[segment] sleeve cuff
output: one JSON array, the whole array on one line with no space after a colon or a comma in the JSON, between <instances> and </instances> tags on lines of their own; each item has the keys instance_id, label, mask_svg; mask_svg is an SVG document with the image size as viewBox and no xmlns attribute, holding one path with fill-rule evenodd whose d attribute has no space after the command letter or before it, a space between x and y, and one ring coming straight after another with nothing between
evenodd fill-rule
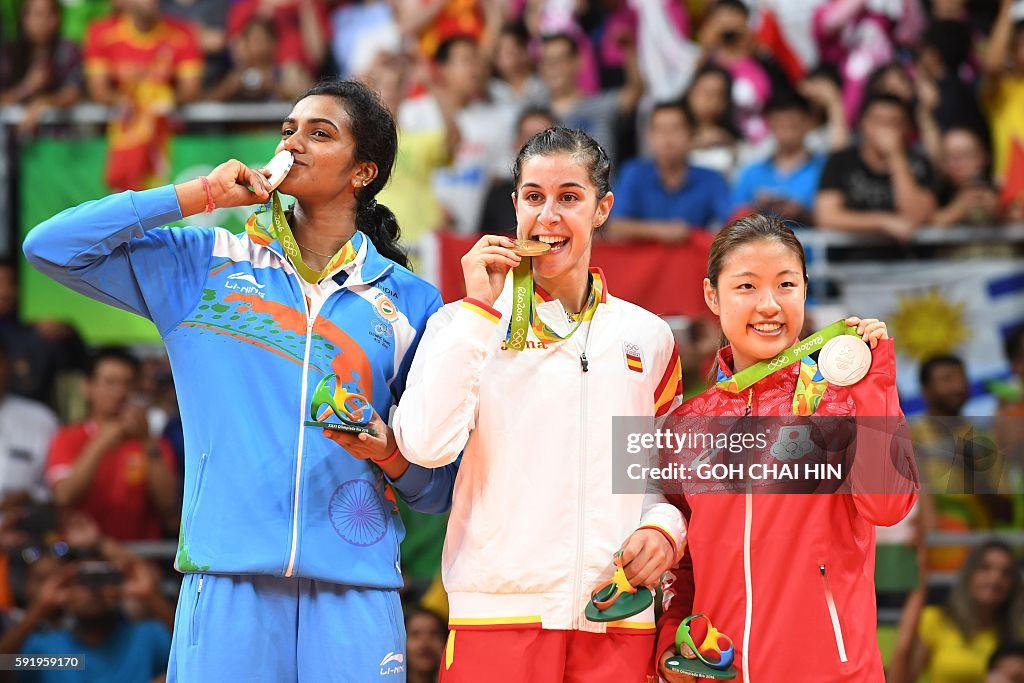
<instances>
[{"instance_id":1,"label":"sleeve cuff","mask_svg":"<svg viewBox=\"0 0 1024 683\"><path fill-rule=\"evenodd\" d=\"M476 299L470 298L464 298L461 303L461 307L485 318L496 324L501 320L501 313L492 307Z\"/></svg>"},{"instance_id":2,"label":"sleeve cuff","mask_svg":"<svg viewBox=\"0 0 1024 683\"><path fill-rule=\"evenodd\" d=\"M174 185L169 184L161 187L137 192L128 192L143 230L148 230L165 226L183 218Z\"/></svg>"},{"instance_id":3,"label":"sleeve cuff","mask_svg":"<svg viewBox=\"0 0 1024 683\"><path fill-rule=\"evenodd\" d=\"M636 530L649 529L659 531L668 541L672 549L674 559L678 562L679 556L678 545L672 534L664 528L655 524L644 524Z\"/></svg>"},{"instance_id":4,"label":"sleeve cuff","mask_svg":"<svg viewBox=\"0 0 1024 683\"><path fill-rule=\"evenodd\" d=\"M385 477L402 496L406 499L413 498L420 494L429 483L432 475L430 469L411 463L406 470L398 479L393 480L385 474Z\"/></svg>"}]
</instances>

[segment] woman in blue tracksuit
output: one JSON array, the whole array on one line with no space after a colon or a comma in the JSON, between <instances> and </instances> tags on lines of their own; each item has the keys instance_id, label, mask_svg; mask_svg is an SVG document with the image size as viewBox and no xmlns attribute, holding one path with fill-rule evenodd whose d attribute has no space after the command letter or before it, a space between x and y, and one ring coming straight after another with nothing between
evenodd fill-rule
<instances>
[{"instance_id":1,"label":"woman in blue tracksuit","mask_svg":"<svg viewBox=\"0 0 1024 683\"><path fill-rule=\"evenodd\" d=\"M239 237L223 229L160 227L199 212L268 202L271 196L266 176L232 159L194 181L141 192L124 192L68 209L33 229L23 247L33 266L82 294L150 318L165 342L173 370L184 427L186 451L184 503L176 568L184 573L168 673L168 681L404 681L404 631L399 600L399 543L403 534L393 489L416 509L439 512L449 507L456 467L433 471L410 465L397 454L377 453L378 464L352 457L315 427L304 427L314 387L329 373L349 392L363 396L385 417L402 394L411 358L429 316L442 305L437 290L407 271L393 214L372 199L388 180L398 145L394 122L376 96L358 82L321 83L300 97L283 125L279 148L292 152L295 163L280 189L297 200L290 214L275 201L260 207Z\"/></svg>"}]
</instances>

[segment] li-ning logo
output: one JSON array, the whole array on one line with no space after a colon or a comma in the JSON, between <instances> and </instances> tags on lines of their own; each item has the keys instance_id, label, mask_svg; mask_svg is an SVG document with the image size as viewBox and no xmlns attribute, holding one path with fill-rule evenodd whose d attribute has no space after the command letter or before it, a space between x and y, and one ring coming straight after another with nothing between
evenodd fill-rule
<instances>
[{"instance_id":1,"label":"li-ning logo","mask_svg":"<svg viewBox=\"0 0 1024 683\"><path fill-rule=\"evenodd\" d=\"M228 289L235 290L243 294L256 294L261 298L265 298L263 290L266 286L257 282L253 275L246 273L236 273L229 276L223 287Z\"/></svg>"},{"instance_id":2,"label":"li-ning logo","mask_svg":"<svg viewBox=\"0 0 1024 683\"><path fill-rule=\"evenodd\" d=\"M400 653L389 652L383 659L380 664L380 676L388 676L405 672L404 659L404 655Z\"/></svg>"}]
</instances>

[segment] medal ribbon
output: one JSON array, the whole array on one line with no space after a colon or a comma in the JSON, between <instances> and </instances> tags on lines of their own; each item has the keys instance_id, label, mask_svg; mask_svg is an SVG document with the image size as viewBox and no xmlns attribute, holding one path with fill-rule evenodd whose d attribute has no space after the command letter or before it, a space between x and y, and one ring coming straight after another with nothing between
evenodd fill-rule
<instances>
[{"instance_id":1,"label":"medal ribbon","mask_svg":"<svg viewBox=\"0 0 1024 683\"><path fill-rule=\"evenodd\" d=\"M275 190L271 200L259 207L246 222L245 229L251 240L265 247L275 240L279 241L284 252L288 256L299 275L306 281L315 285L329 273L349 263L356 257L361 240L359 231L335 253L321 271L317 272L303 262L300 250L283 211L279 194Z\"/></svg>"},{"instance_id":2,"label":"medal ribbon","mask_svg":"<svg viewBox=\"0 0 1024 683\"><path fill-rule=\"evenodd\" d=\"M562 336L545 323L536 313L536 306L544 301L536 294L532 273L532 258L524 257L519 265L513 269L513 307L511 321L507 337L508 348L519 351L525 348L528 329L532 328L536 337L543 341L557 342L567 340L575 333L582 323L592 319L603 296L604 284L599 273L591 273L589 277L589 294L583 311L573 327L566 335Z\"/></svg>"},{"instance_id":3,"label":"medal ribbon","mask_svg":"<svg viewBox=\"0 0 1024 683\"><path fill-rule=\"evenodd\" d=\"M772 358L758 363L729 377L723 377L724 373L720 368L719 380L715 384L720 389L734 393L742 391L769 375L790 365L820 350L827 341L845 334L857 335L856 326L847 325L844 320L840 320L814 333ZM814 373L808 377L812 380L820 375L814 362ZM801 378L806 373L801 372Z\"/></svg>"}]
</instances>

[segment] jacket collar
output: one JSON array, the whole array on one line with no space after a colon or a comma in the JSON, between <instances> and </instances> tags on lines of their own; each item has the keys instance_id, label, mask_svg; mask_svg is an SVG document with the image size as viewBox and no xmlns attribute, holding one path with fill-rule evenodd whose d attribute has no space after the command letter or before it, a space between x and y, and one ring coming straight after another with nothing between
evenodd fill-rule
<instances>
[{"instance_id":1,"label":"jacket collar","mask_svg":"<svg viewBox=\"0 0 1024 683\"><path fill-rule=\"evenodd\" d=\"M385 276L394 266L394 262L381 255L377 250L369 236L358 230L353 235L352 240L358 239L361 243L354 259L348 263L325 276L324 280L338 278L343 272L346 276L341 280L347 285L356 285L369 284ZM272 251L283 260L288 260L280 241L276 239L265 245L257 244Z\"/></svg>"}]
</instances>

